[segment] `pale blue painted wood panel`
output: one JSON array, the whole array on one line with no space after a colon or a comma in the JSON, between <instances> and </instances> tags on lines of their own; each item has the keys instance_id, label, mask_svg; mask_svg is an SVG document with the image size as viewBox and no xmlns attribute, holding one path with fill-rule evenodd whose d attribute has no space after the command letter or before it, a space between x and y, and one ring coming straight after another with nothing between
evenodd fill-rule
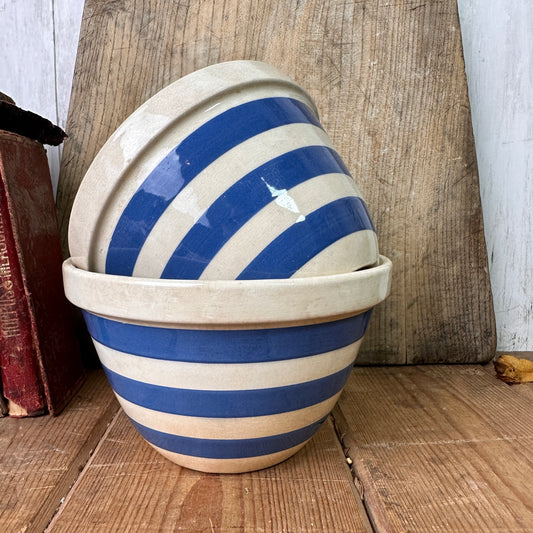
<instances>
[{"instance_id":1,"label":"pale blue painted wood panel","mask_svg":"<svg viewBox=\"0 0 533 533\"><path fill-rule=\"evenodd\" d=\"M64 127L66 120L83 6L83 0L0 0L0 22L2 29L0 33L0 91L10 95L20 107L33 111ZM61 147L46 147L55 191L57 183L61 153Z\"/></svg>"},{"instance_id":2,"label":"pale blue painted wood panel","mask_svg":"<svg viewBox=\"0 0 533 533\"><path fill-rule=\"evenodd\" d=\"M533 80L533 1L525 0L459 0L464 51L478 161L482 201L498 336L498 349L503 350L533 350Z\"/></svg>"}]
</instances>

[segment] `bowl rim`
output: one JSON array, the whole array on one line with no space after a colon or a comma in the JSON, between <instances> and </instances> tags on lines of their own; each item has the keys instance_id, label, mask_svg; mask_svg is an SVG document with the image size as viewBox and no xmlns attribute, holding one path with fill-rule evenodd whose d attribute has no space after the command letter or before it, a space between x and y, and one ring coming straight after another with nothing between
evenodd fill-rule
<instances>
[{"instance_id":1,"label":"bowl rim","mask_svg":"<svg viewBox=\"0 0 533 533\"><path fill-rule=\"evenodd\" d=\"M256 327L312 323L334 320L356 315L375 306L386 298L390 292L392 263L386 256L381 256L375 267L342 274L298 278L257 280L192 280L140 278L97 273L78 268L76 258L69 258L63 262L63 277L65 293L71 303L94 314L116 320L165 327L185 326L191 328L204 328L245 327L252 324Z\"/></svg>"},{"instance_id":2,"label":"bowl rim","mask_svg":"<svg viewBox=\"0 0 533 533\"><path fill-rule=\"evenodd\" d=\"M275 83L295 91L318 118L318 112L315 104L309 93L288 76L269 64L260 61L244 60L235 60L210 65L192 72L172 82L149 98L132 112L115 130L101 147L88 168L79 186L71 209L68 232L68 243L71 255L83 259L82 267L89 270L94 259L94 240L102 226L99 222L105 214L111 200L128 175L130 170L148 147L175 127L185 116L214 107L213 102L232 92L256 87L265 83ZM135 138L139 148L132 157L117 158L117 145L121 145L122 137L126 132L130 138ZM147 117L156 115L159 119L151 123ZM114 169L110 176L106 171L107 167ZM87 199L93 208L87 209Z\"/></svg>"}]
</instances>

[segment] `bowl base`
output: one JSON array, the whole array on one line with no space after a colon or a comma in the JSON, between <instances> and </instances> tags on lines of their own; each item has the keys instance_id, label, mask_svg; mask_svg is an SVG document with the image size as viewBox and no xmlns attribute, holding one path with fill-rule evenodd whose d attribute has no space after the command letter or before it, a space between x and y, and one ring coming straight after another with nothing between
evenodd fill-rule
<instances>
[{"instance_id":1,"label":"bowl base","mask_svg":"<svg viewBox=\"0 0 533 533\"><path fill-rule=\"evenodd\" d=\"M286 450L271 454L253 457L229 459L215 459L185 455L169 451L158 447L148 442L153 448L166 458L180 466L193 470L209 473L230 474L242 473L265 469L271 467L284 461L298 452L309 440Z\"/></svg>"}]
</instances>

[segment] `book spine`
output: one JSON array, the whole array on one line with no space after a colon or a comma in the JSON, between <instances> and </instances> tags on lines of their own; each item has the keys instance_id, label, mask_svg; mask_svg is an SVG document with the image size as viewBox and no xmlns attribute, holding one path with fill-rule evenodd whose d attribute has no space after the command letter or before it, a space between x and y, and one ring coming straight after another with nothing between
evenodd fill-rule
<instances>
[{"instance_id":1,"label":"book spine","mask_svg":"<svg viewBox=\"0 0 533 533\"><path fill-rule=\"evenodd\" d=\"M17 417L38 415L45 411L45 402L40 372L37 361L31 326L29 304L25 289L11 221L6 189L3 180L6 176L1 176L0 185L0 373L2 381L3 396L7 400L8 414Z\"/></svg>"}]
</instances>

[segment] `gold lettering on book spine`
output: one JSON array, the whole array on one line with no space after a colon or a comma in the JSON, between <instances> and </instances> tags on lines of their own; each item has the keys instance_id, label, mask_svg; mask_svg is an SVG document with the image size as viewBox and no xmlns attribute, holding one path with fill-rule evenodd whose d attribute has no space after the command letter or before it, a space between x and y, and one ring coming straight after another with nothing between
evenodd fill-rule
<instances>
[{"instance_id":1,"label":"gold lettering on book spine","mask_svg":"<svg viewBox=\"0 0 533 533\"><path fill-rule=\"evenodd\" d=\"M0 217L0 333L4 338L17 336L20 332L20 323L16 308L16 299L12 277L12 272L7 247L4 223Z\"/></svg>"}]
</instances>

